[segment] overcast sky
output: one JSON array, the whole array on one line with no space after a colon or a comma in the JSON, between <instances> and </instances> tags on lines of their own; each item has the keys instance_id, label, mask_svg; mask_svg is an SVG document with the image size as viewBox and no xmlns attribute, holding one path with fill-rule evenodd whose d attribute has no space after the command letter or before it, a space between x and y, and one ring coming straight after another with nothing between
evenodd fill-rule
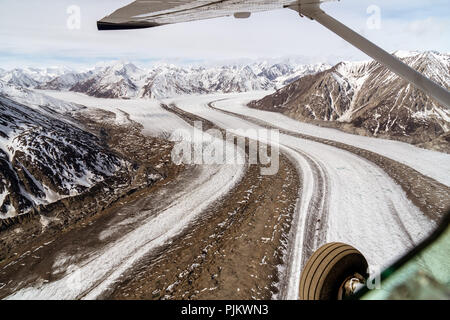
<instances>
[{"instance_id":1,"label":"overcast sky","mask_svg":"<svg viewBox=\"0 0 450 320\"><path fill-rule=\"evenodd\" d=\"M90 66L100 61L121 60L132 61L142 66L162 61L181 64L226 61L241 59L262 59L292 56L299 56L305 63L320 62L334 63L343 60L367 60L366 56L315 22L300 17L293 11L286 9L252 15L250 19L242 20L224 18L141 30L111 31L96 31L96 21L120 7L128 4L132 0L0 0L0 67L7 69L14 67L67 65L72 67ZM450 0L344 0L324 4L323 9L389 51L402 50L435 50L450 53ZM79 30L67 28L68 8L73 5L80 7L81 21ZM380 9L381 16L379 29L371 27L377 11L366 12L374 6Z\"/></svg>"}]
</instances>

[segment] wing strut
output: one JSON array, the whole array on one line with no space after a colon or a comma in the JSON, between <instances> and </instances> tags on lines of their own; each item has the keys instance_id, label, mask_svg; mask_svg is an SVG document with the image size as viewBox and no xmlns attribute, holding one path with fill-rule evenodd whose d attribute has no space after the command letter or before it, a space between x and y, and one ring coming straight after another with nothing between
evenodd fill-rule
<instances>
[{"instance_id":1,"label":"wing strut","mask_svg":"<svg viewBox=\"0 0 450 320\"><path fill-rule=\"evenodd\" d=\"M301 16L306 16L316 21L342 38L374 59L401 77L426 93L445 106L450 109L450 92L439 85L413 69L395 57L360 35L332 17L328 15L321 9L319 4L301 4L297 6L290 6L288 7L299 12Z\"/></svg>"}]
</instances>

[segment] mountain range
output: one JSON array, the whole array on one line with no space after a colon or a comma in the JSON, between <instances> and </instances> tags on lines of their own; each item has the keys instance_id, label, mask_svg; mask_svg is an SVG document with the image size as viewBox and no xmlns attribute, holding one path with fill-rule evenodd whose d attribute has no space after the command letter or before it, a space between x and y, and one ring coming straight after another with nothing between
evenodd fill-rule
<instances>
[{"instance_id":1,"label":"mountain range","mask_svg":"<svg viewBox=\"0 0 450 320\"><path fill-rule=\"evenodd\" d=\"M449 152L450 138L450 111L445 107L391 72L385 67L374 61L365 62L342 62L324 71L302 77L297 80L260 100L251 102L249 106L254 108L282 113L297 120L328 126L337 127L355 133L397 139L442 151ZM396 52L395 55L404 62L446 88L450 90L450 54L429 51L427 52Z\"/></svg>"},{"instance_id":2,"label":"mountain range","mask_svg":"<svg viewBox=\"0 0 450 320\"><path fill-rule=\"evenodd\" d=\"M77 195L110 176L128 164L105 148L96 136L85 131L65 117L65 113L74 106L69 105L65 108L58 109L60 105L35 107L27 106L12 100L0 94L0 219L14 216L19 213L24 213L41 204L45 205L66 197Z\"/></svg>"},{"instance_id":3,"label":"mountain range","mask_svg":"<svg viewBox=\"0 0 450 320\"><path fill-rule=\"evenodd\" d=\"M71 114L84 110L85 106L56 99L33 89L66 90L81 92L95 97L124 99L137 98L162 98L176 95L275 89L304 75L327 69L325 64L312 65L276 64L261 63L243 66L203 67L179 67L172 65L161 65L145 70L137 67L133 64L120 62L97 67L84 71L78 71L67 68L17 68L7 71L0 68L0 220L28 212L38 206L52 203L60 199L80 194L128 166L127 162L105 148L96 136L86 131L81 124L71 118Z\"/></svg>"},{"instance_id":4,"label":"mountain range","mask_svg":"<svg viewBox=\"0 0 450 320\"><path fill-rule=\"evenodd\" d=\"M354 133L398 139L408 142L445 151L449 144L450 115L447 109L375 61L351 62L342 62L332 66L322 63L306 65L288 60L276 63L264 61L244 64L230 64L222 66L177 66L170 64L159 64L146 70L128 62L106 63L87 70L79 71L68 68L18 68L8 71L0 69L0 92L20 102L37 105L50 105L71 109L80 107L58 101L37 93L31 89L68 90L102 98L131 99L136 98L159 99L182 95L197 94L243 92L258 90L271 90L276 92L250 104L254 108L280 112L298 120L340 128ZM431 51L421 52L398 51L394 53L398 58L446 88L450 88L450 54Z\"/></svg>"},{"instance_id":5,"label":"mountain range","mask_svg":"<svg viewBox=\"0 0 450 320\"><path fill-rule=\"evenodd\" d=\"M82 110L84 106L52 98L34 89L69 90L97 97L122 99L145 98L165 98L179 95L194 94L241 92L256 90L278 90L260 100L251 102L250 107L268 111L279 112L298 120L337 128L354 133L403 140L420 146L450 153L450 112L443 106L395 75L377 62L342 62L332 67L326 64L305 65L294 63L274 63L263 62L240 65L230 65L214 67L196 66L183 67L165 64L146 69L140 68L131 63L118 62L80 71L64 68L18 68L11 70L0 70L0 218L11 217L37 206L78 194L110 176L128 164L103 146L96 136L86 131L70 117L70 113ZM395 52L397 57L449 90L450 84L450 54L430 52Z\"/></svg>"},{"instance_id":6,"label":"mountain range","mask_svg":"<svg viewBox=\"0 0 450 320\"><path fill-rule=\"evenodd\" d=\"M254 63L243 65L230 65L214 67L194 66L181 67L169 64L161 64L148 69L142 69L131 63L118 62L84 71L77 71L66 68L59 69L55 68L40 69L32 68L16 69L0 72L0 80L6 84L28 88L59 90L67 90L85 93L92 96L104 98L165 98L179 95L194 94L242 92L257 90L274 90L282 87L294 81L303 76L328 69L330 65L323 63L307 65L286 62L273 64L266 62Z\"/></svg>"}]
</instances>

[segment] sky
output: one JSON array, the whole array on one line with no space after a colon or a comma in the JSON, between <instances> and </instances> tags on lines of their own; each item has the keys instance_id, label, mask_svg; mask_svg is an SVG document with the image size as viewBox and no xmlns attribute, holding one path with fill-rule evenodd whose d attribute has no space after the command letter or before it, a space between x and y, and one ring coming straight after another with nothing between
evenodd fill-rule
<instances>
[{"instance_id":1,"label":"sky","mask_svg":"<svg viewBox=\"0 0 450 320\"><path fill-rule=\"evenodd\" d=\"M305 63L326 62L332 64L343 60L352 61L369 59L365 55L314 21L300 17L296 12L286 9L254 14L248 19L223 18L165 26L149 29L117 31L96 31L96 21L117 9L131 2L131 0L0 0L0 68L62 66L77 68L87 67L103 61L119 60L135 62L140 67L162 62L181 64L203 64L293 57ZM433 50L450 53L450 0L342 0L323 4L322 8L328 13L388 51L405 50ZM79 9L80 23L76 24L77 11Z\"/></svg>"}]
</instances>

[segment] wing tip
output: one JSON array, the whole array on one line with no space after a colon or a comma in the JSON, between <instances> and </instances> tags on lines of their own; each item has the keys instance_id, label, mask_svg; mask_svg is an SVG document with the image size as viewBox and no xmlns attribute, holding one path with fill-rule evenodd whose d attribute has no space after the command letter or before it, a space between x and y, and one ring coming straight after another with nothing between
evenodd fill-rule
<instances>
[{"instance_id":1,"label":"wing tip","mask_svg":"<svg viewBox=\"0 0 450 320\"><path fill-rule=\"evenodd\" d=\"M99 31L112 30L123 30L138 29L149 28L154 27L162 25L157 23L151 22L130 22L118 23L108 22L100 20L101 21L97 21L97 28Z\"/></svg>"}]
</instances>

